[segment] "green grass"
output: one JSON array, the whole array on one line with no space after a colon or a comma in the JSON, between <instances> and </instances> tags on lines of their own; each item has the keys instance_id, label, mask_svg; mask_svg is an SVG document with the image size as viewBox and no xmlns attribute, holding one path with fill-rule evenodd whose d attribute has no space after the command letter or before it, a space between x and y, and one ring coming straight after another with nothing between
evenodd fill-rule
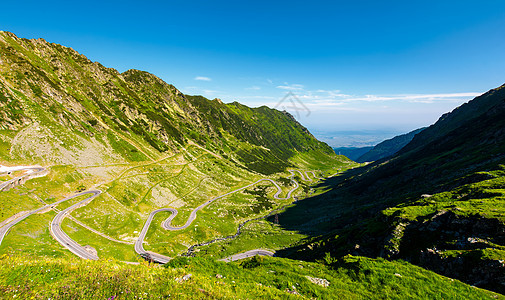
<instances>
[{"instance_id":1,"label":"green grass","mask_svg":"<svg viewBox=\"0 0 505 300\"><path fill-rule=\"evenodd\" d=\"M234 234L237 230L238 224L246 220L255 218L261 215L265 215L273 206L263 207L261 208L257 206L258 202L253 195L249 194L245 190L217 200L202 210L197 213L197 218L189 228L185 230L172 232L163 229L158 225L171 214L167 213L160 213L155 216L152 227L149 231L146 240L150 242L149 248L157 252L162 252L172 256L185 250L190 245L203 242L218 237ZM258 186L265 188L265 192L269 191L265 198L273 205L277 206L285 203L289 200L274 200L272 196L277 191L272 188L270 183L262 183ZM195 206L185 208L180 208L177 219L180 222L173 222L173 224L179 226L186 222L190 212ZM199 203L211 198L211 196L201 195ZM200 185L203 191L209 191L204 186ZM210 184L215 184L211 180ZM243 183L239 187L246 185ZM229 190L237 189L234 187Z\"/></svg>"},{"instance_id":2,"label":"green grass","mask_svg":"<svg viewBox=\"0 0 505 300\"><path fill-rule=\"evenodd\" d=\"M243 186L262 177L248 175L235 167L208 155L202 156L196 147L189 147L193 152L192 157L197 158L190 164L186 163L180 164L182 157L165 160L157 164L141 165L122 171L121 177L113 182L107 194L99 197L87 206L76 211L74 215L89 226L117 239L133 241L137 236L148 213L158 207L150 195L156 188L168 189L178 199L186 204L178 209L179 213L172 225L178 226L183 225L194 208L208 199ZM186 248L191 245L235 233L239 223L265 214L273 208L284 205L292 200L274 200L272 196L276 190L268 183L263 183L258 186L226 197L218 200L199 212L197 220L187 230L172 232L164 230L158 225L170 214L162 212L156 216L146 238L146 249L172 256L185 252ZM282 198L291 188L290 181L285 178L291 174L286 173L278 177L288 180L284 183ZM137 204L120 200L122 196L127 199L142 199L142 194L144 200ZM186 169L173 169L175 161L179 162L179 166L186 166ZM298 177L301 187L294 195L300 194L305 186ZM131 182L137 182L136 186L128 187ZM178 174L170 170L181 170ZM168 167L169 173L163 173Z\"/></svg>"},{"instance_id":3,"label":"green grass","mask_svg":"<svg viewBox=\"0 0 505 300\"><path fill-rule=\"evenodd\" d=\"M29 189L24 186L20 186L7 192L2 192L2 205L0 205L0 222L4 221L8 219L18 213L30 211L42 206L44 205L39 201L33 197L30 197L28 193Z\"/></svg>"},{"instance_id":4,"label":"green grass","mask_svg":"<svg viewBox=\"0 0 505 300\"><path fill-rule=\"evenodd\" d=\"M308 236L292 231L283 230L280 226L265 220L256 221L250 222L243 227L240 234L237 238L216 242L209 245L197 248L196 256L201 257L209 256L217 258L224 258L239 253L255 249L262 249L274 251L288 247L301 241Z\"/></svg>"},{"instance_id":5,"label":"green grass","mask_svg":"<svg viewBox=\"0 0 505 300\"><path fill-rule=\"evenodd\" d=\"M9 161L12 159L9 154L10 152L12 138L17 134L17 131L13 130L0 130L0 159L3 161Z\"/></svg>"},{"instance_id":6,"label":"green grass","mask_svg":"<svg viewBox=\"0 0 505 300\"><path fill-rule=\"evenodd\" d=\"M100 189L105 192L93 200L87 205L72 212L73 216L88 226L115 239L130 242L135 241L148 215L151 211L160 207L177 207L179 214L172 224L176 226L183 225L194 208L207 200L244 186L266 176L252 173L225 159L217 158L198 147L189 145L184 152L167 156L163 159L149 162L114 163L80 167L68 165L60 165L50 166L48 176L27 181L24 185L3 194L5 199L3 207L5 218L19 211L35 209L43 205L34 195L50 204L83 188L90 189L94 184L102 183ZM275 200L272 195L277 191L270 183L264 182L256 186L220 199L198 212L197 220L187 230L172 232L161 229L160 224L169 214L161 214L157 215L146 237L146 249L172 256L184 253L189 246L216 238L234 234L240 222L267 215L269 211L290 203L293 199L285 200ZM100 257L131 261L136 259L133 246L112 242L66 219L63 225L65 231L82 245L89 245L96 248ZM300 166L311 167L311 163L317 164L312 169L330 170L352 166L337 160L331 162L329 157L324 155L324 166L309 155L299 155ZM259 238L247 240L247 248L274 245L276 249L292 243L292 239L278 239L275 243L261 228L259 233L250 233ZM6 249L11 249L18 243L23 246L18 249L30 252L38 246L37 240L24 238L20 240L16 239L17 225L5 242ZM281 198L292 188L289 171L275 174L269 177L280 183L283 191ZM295 177L301 186L293 194L300 198L306 197L310 188L307 182L303 182L298 174ZM59 205L60 210L80 201L78 198ZM26 219L26 226L31 227L33 222L32 217ZM230 253L236 248L232 247L225 253ZM303 236L293 235L298 240ZM277 231L276 236L283 235Z\"/></svg>"},{"instance_id":7,"label":"green grass","mask_svg":"<svg viewBox=\"0 0 505 300\"><path fill-rule=\"evenodd\" d=\"M145 263L138 265L129 265L113 260L90 261L43 258L34 259L28 256L4 256L0 260L0 292L4 297L23 299L115 299L300 299L483 299L502 299L503 296L469 286L458 281L447 278L400 261L396 262L348 256L330 266L318 263L310 263L278 258L258 257L234 263L225 263L206 258L177 258L164 267L150 266ZM323 279L329 281L329 286L325 287L311 282L308 277ZM187 274L192 274L188 280L181 280Z\"/></svg>"},{"instance_id":8,"label":"green grass","mask_svg":"<svg viewBox=\"0 0 505 300\"><path fill-rule=\"evenodd\" d=\"M118 240L134 241L150 212L159 207L175 207L180 211L173 225L183 225L191 210L207 200L262 178L281 179L284 194L290 189L287 169L313 170L321 176L328 176L359 165L333 153L328 146L317 141L287 114L266 107L250 108L238 103L224 104L201 97L184 95L152 74L134 70L123 73L93 63L71 49L48 43L17 39L6 33L1 33L0 51L7 71L1 74L6 82L0 86L1 101L6 103L0 128L14 128L0 131L0 161L12 164L41 164L51 166L47 177L31 180L22 186L2 194L0 222L19 212L40 207L42 201L53 202L82 188L89 189L99 184L104 193L89 204L72 213L74 217L89 226ZM222 256L253 248L280 249L324 235L333 235L339 241L347 240L354 245L347 224L365 228L357 238L375 237L396 221L421 222L442 211L450 211L462 218L496 219L503 223L505 212L505 176L499 170L480 175L493 177L468 183L438 182L452 187L429 198L416 198L404 205L388 200L396 190L391 182L370 187L373 199L341 195L339 190L327 191L341 179L335 178L321 184L301 182L294 195L304 200L286 207L279 216L280 225L273 225L271 219L250 223L239 238L203 248L200 254ZM290 202L271 199L274 189L264 184L219 200L198 213L198 218L187 230L166 233L159 224L168 214L159 214L148 233L146 248L165 254L176 255L195 243L234 233L240 222L261 216ZM396 292L406 297L435 298L457 298L461 293L451 295L449 286L420 280L400 284L405 276L390 278L385 262L349 258L331 268L319 266L325 273L319 276L336 276L341 279L350 278L341 290L332 290L332 296L370 298L379 294L394 297ZM47 226L55 213L51 211L30 217L13 228L0 248L0 253L27 253L39 257L63 256L76 259L49 236ZM436 173L452 172L481 161L481 154L489 148L488 154L501 154L499 147L481 147L481 135L475 134L468 151L461 145L446 144L445 152L419 155L396 163L412 173L431 165ZM268 275L257 294L250 292L260 285L253 286L233 287L206 289L211 280L192 286L194 294L210 297L248 296L269 298L289 296L284 289L293 287L285 283L297 277L291 273L278 280ZM79 242L94 246L105 259L134 260L133 247L108 241L66 219L64 229ZM248 266L224 265L202 259L188 264L206 276L211 268L224 269L249 279L246 269L261 271L262 262L251 262ZM503 257L503 246L487 239L488 247L460 253L446 248L446 256L462 255L495 260ZM499 126L500 115L472 130L485 133ZM289 263L274 264L275 260L266 259L265 268L275 268L275 272L291 272ZM95 294L90 288L101 291L93 281L89 286L79 287L85 297L110 297L105 294ZM305 287L300 290L308 297L328 297L324 290L318 291ZM128 283L132 287L163 295L164 290ZM433 285L439 294L430 294L421 287ZM213 155L191 144L190 140L218 154ZM369 189L366 175L358 193ZM414 188L409 183L399 187L400 192ZM61 210L79 200L75 199L59 206ZM382 210L393 205L376 219L375 212ZM413 270L412 276L431 274ZM185 292L174 287L174 295ZM59 102L49 94L62 96ZM378 178L391 176L383 171ZM316 251L307 246L312 257ZM416 193L424 187L416 184ZM95 265L107 268L102 261ZM74 165L60 165L69 161Z\"/></svg>"},{"instance_id":9,"label":"green grass","mask_svg":"<svg viewBox=\"0 0 505 300\"><path fill-rule=\"evenodd\" d=\"M282 207L282 209L277 210L282 225L274 224L275 218L271 216L267 219L250 222L242 229L242 233L236 238L217 242L207 246L198 247L196 251L196 256L206 256L208 255L221 258L237 253L259 248L274 250L278 250L303 243L308 236L307 231L316 232L324 232L328 225L312 218L321 214L324 219L329 210L328 206L320 207L312 207L309 215L306 208L302 208L298 214L282 214L287 210L291 210L298 207L302 203L307 203L307 206L311 206L312 196L316 198L327 191L328 187L314 182L310 184L301 180L297 172L295 178L299 183L300 187L292 195L303 201L296 204L290 204L294 199L284 200L277 200L273 208L268 211ZM223 215L218 213L221 209L225 209L229 213L233 213L232 207L237 207L241 201L240 199L230 199L232 204L227 204L223 203L223 207L215 212L223 219ZM235 234L238 227L237 222L232 222L234 226L231 226L227 234L222 234L216 237L222 237ZM255 216L251 211L255 206L248 206L248 217L241 219L243 221L255 219ZM262 197L262 188L256 189L251 189L250 193L258 197ZM203 226L207 226L213 222L202 217L201 221ZM274 179L287 185L290 181L284 181L278 178ZM284 192L292 188L291 186L283 186ZM274 188L269 195L270 199L273 199ZM258 216L267 216L266 212L255 215ZM297 230L296 225L304 229L303 232ZM209 206L209 212L212 212L213 208ZM230 222L222 222L226 224ZM197 244L196 240L193 244Z\"/></svg>"},{"instance_id":10,"label":"green grass","mask_svg":"<svg viewBox=\"0 0 505 300\"><path fill-rule=\"evenodd\" d=\"M58 243L50 234L49 229L49 222L53 219L56 214L52 211L41 214L35 214L14 226L4 238L0 247L0 253L4 254L19 255L32 255L32 257L63 257L71 259L75 259L75 256Z\"/></svg>"},{"instance_id":11,"label":"green grass","mask_svg":"<svg viewBox=\"0 0 505 300\"><path fill-rule=\"evenodd\" d=\"M408 203L387 209L383 213L388 216L394 216L402 219L411 220L421 220L437 212L444 210L451 211L458 215L463 216L479 215L488 218L495 218L505 222L505 178L502 174L504 169L490 172L480 172L474 175L484 176L491 179L484 180L469 184L463 185L446 192L437 193L427 198L420 199L414 202Z\"/></svg>"},{"instance_id":12,"label":"green grass","mask_svg":"<svg viewBox=\"0 0 505 300\"><path fill-rule=\"evenodd\" d=\"M76 223L68 218L63 220L62 228L69 236L71 238L81 245L89 245L96 249L98 255L101 259L114 258L123 261L138 261L139 257L135 252L133 245L118 243L105 238L90 231Z\"/></svg>"},{"instance_id":13,"label":"green grass","mask_svg":"<svg viewBox=\"0 0 505 300\"><path fill-rule=\"evenodd\" d=\"M0 128L9 128L12 120L14 130L0 130L0 160L14 164L39 164L48 166L49 173L46 177L34 179L11 191L3 193L0 208L0 222L19 212L35 209L43 204L38 199L50 203L83 189L100 188L104 193L85 206L71 213L74 217L88 226L118 240L132 241L137 237L150 211L162 207L176 207L180 213L173 222L175 226L184 224L190 212L205 201L263 178L282 179L283 194L290 190L288 168L314 169L319 174L350 166L350 161L335 155L327 145L318 141L288 115L266 107L252 108L236 103L226 104L196 96L181 95L175 88L149 73L133 70L120 74L116 71L91 62L73 50L59 45L20 39L6 33L0 33L3 62L12 69L4 74L8 84L0 86L1 101L11 103L6 109L7 118L0 120ZM289 202L271 199L275 190L267 184L219 200L199 212L197 220L188 231L168 233L158 227L163 215L158 216L147 236L148 247L166 253L169 245L175 255L194 243L233 233L240 222L261 216ZM83 229L73 230L77 225L68 220L64 224L71 235L84 243L96 243L106 257L129 258L128 251L121 244L108 252L103 246L108 242ZM309 186L301 183L294 195L306 197ZM48 96L53 93L64 96L60 102ZM35 248L38 242L29 240L25 248ZM60 210L76 202L71 201L60 205ZM28 228L33 218L27 218Z\"/></svg>"},{"instance_id":14,"label":"green grass","mask_svg":"<svg viewBox=\"0 0 505 300\"><path fill-rule=\"evenodd\" d=\"M84 183L88 185L89 181L80 174L75 172L75 168L68 166L54 166L49 169L49 174L44 177L31 179L24 184L2 193L2 205L0 205L0 222L19 212L26 211L30 211L41 207L45 205L42 201L48 204L55 202L65 197L70 195L76 191L78 187ZM73 201L61 203L60 208L64 207Z\"/></svg>"}]
</instances>

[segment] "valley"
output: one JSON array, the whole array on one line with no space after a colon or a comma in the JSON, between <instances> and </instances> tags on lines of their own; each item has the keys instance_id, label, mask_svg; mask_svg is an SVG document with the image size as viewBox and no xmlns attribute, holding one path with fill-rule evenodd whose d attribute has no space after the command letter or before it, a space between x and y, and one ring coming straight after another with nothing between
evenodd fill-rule
<instances>
[{"instance_id":1,"label":"valley","mask_svg":"<svg viewBox=\"0 0 505 300\"><path fill-rule=\"evenodd\" d=\"M39 39L24 39L3 30L0 34L0 292L7 297L73 299L230 298L344 298L502 299L505 292L504 193L504 86L498 87L447 113L432 125L383 142L372 149L359 163L334 152L331 147L315 138L291 113L263 106L252 108L242 104L186 94L150 73L133 69L121 72L94 62L73 49Z\"/></svg>"},{"instance_id":2,"label":"valley","mask_svg":"<svg viewBox=\"0 0 505 300\"><path fill-rule=\"evenodd\" d=\"M182 176L188 176L185 171L186 163L181 164L184 154L176 157L168 157L158 161L131 166L123 164L116 174L100 180L92 179L97 183L92 186L95 190L89 190L78 193L42 207L8 223L1 229L4 235L10 230L16 232L14 225L24 220L33 214L50 213L52 208L56 209L57 215L52 219L49 232L61 245L80 257L88 259L98 259L98 257L110 257L133 261L138 261L131 246L127 249L127 245L135 241L135 251L139 254L144 255L148 252L153 258L157 255L152 251L146 252L143 248L142 243L148 231L150 225L156 213L167 211L172 212L171 216L161 223L166 233L162 233L159 228L154 229L156 239L160 245L175 244L171 239L180 239L176 234L169 231L187 231L184 235L192 243L228 234L237 227L240 221L262 214L268 213L268 208L273 209L277 206L284 206L292 201L292 194L296 194L297 199L303 196L303 192L299 190L299 184L293 177L302 182L309 182L317 180L315 172L305 172L289 170L290 175L287 182L278 183L272 179L268 178L259 179L254 182L244 186L242 182L236 182L233 189L229 192L215 197L202 203L206 196L196 199L207 192L205 182L215 180L210 174L201 174L199 178L193 177L194 185L180 189L178 198L173 199L173 204L190 198L195 205L201 203L198 207L191 209L187 207L180 207L182 219L177 208L162 208L149 212L146 198L154 196L152 190L163 184L169 182L177 184L176 180ZM124 181L126 186L132 183L135 179L150 176L155 176L161 180L152 180L152 185L144 187L146 194L140 193L138 200L132 200L136 205L143 208L144 214L137 217L136 228L129 224L130 232L126 232L126 228L119 232L116 228L125 224L111 224L112 230L95 221L102 217L93 203L98 202L104 203L106 197L119 203L120 195L116 197L113 188L117 182ZM233 220L227 221L227 228L215 221L209 228L203 228L202 239L196 240L192 237L193 233L187 230L196 219L196 212L202 209L217 200L241 192L241 196L235 196L232 209L239 209L243 211L240 217L234 216L238 211L232 213ZM259 185L272 200L265 199L265 207L251 207L252 211L245 213L249 208L252 198L244 195L243 191ZM37 240L33 238L32 245L27 241L7 235L4 243L0 244L4 251L15 252L17 245L11 244L15 241L24 246L19 251L25 252L29 249L37 248ZM226 205L219 205L216 209L215 204L199 213L207 220L195 222L194 231L198 230L198 224L208 224L208 219L215 220L212 215L221 214L229 209ZM222 160L196 146L190 146L187 153L193 158L192 162L201 159L201 154L211 160ZM30 197L30 193L36 194L31 184L37 185L37 182L28 182L17 187L30 192L19 196ZM71 184L77 189L87 186L90 178L85 178ZM58 175L69 178L87 170L95 168L86 166L79 171L75 170L72 176L65 174ZM172 251L159 256L162 260L153 260L166 263L166 254L177 255ZM89 253L83 246L95 248L98 254ZM67 201L73 204L65 208L56 205ZM104 210L103 204L99 204L101 214L108 214ZM117 165L99 167L103 168L118 169ZM343 167L345 163L326 171L330 174L338 166ZM133 219L130 209L127 221ZM169 159L178 162L173 165L168 163ZM117 251L122 253L118 256L110 256ZM176 223L185 225L174 227L171 222ZM31 227L35 225L25 221L26 226ZM148 168L157 172L145 172ZM180 250L184 249L183 244L179 244ZM87 218L79 220L83 214ZM53 172L44 169L49 175ZM141 225L147 216L144 227ZM205 211L211 210L212 216ZM140 236L136 236L135 232L140 232ZM87 219L96 220L93 222L87 221ZM102 248L107 243L107 249ZM18 191L12 190L14 195ZM59 254L68 257L68 254ZM78 233L75 228L80 228ZM115 214L115 218L121 217ZM221 191L215 190L217 194ZM107 208L111 209L108 203Z\"/></svg>"}]
</instances>

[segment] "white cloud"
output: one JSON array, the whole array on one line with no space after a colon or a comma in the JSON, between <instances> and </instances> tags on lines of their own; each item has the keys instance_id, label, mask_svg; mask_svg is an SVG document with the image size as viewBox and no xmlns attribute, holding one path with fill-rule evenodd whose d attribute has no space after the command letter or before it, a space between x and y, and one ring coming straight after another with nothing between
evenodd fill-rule
<instances>
[{"instance_id":1,"label":"white cloud","mask_svg":"<svg viewBox=\"0 0 505 300\"><path fill-rule=\"evenodd\" d=\"M262 100L260 99L269 100L276 100L280 99L278 97L270 96L245 96L244 99L258 99ZM266 102L265 105L267 105Z\"/></svg>"},{"instance_id":2,"label":"white cloud","mask_svg":"<svg viewBox=\"0 0 505 300\"><path fill-rule=\"evenodd\" d=\"M284 85L277 86L276 88L281 89L294 91L295 90L303 90L304 86L300 84L292 84L284 83Z\"/></svg>"},{"instance_id":3,"label":"white cloud","mask_svg":"<svg viewBox=\"0 0 505 300\"><path fill-rule=\"evenodd\" d=\"M203 81L211 81L212 79L208 77L202 76L198 76L194 78L194 80Z\"/></svg>"},{"instance_id":4,"label":"white cloud","mask_svg":"<svg viewBox=\"0 0 505 300\"><path fill-rule=\"evenodd\" d=\"M480 95L480 93L441 93L437 94L410 94L388 95L384 96L374 95L366 95L363 97L353 97L346 100L351 101L364 101L368 102L381 101L399 101L417 103L432 103L442 101L455 102L459 102L464 99L469 100L475 97Z\"/></svg>"},{"instance_id":5,"label":"white cloud","mask_svg":"<svg viewBox=\"0 0 505 300\"><path fill-rule=\"evenodd\" d=\"M254 86L246 88L246 90L259 90L262 88L257 86Z\"/></svg>"},{"instance_id":6,"label":"white cloud","mask_svg":"<svg viewBox=\"0 0 505 300\"><path fill-rule=\"evenodd\" d=\"M218 94L222 93L222 92L215 90L211 90L205 89L204 88L203 93L208 94Z\"/></svg>"},{"instance_id":7,"label":"white cloud","mask_svg":"<svg viewBox=\"0 0 505 300\"><path fill-rule=\"evenodd\" d=\"M281 89L289 90L296 98L312 111L328 112L331 111L351 111L372 112L382 110L397 110L403 108L405 104L416 105L418 109L422 107L435 106L459 105L481 94L478 93L448 93L426 94L409 94L387 95L350 95L342 93L338 90L303 90L302 86L298 85L291 85L285 84ZM271 107L275 107L276 103L270 102L265 104Z\"/></svg>"},{"instance_id":8,"label":"white cloud","mask_svg":"<svg viewBox=\"0 0 505 300\"><path fill-rule=\"evenodd\" d=\"M325 93L332 94L336 95L341 93L341 91L339 90L326 90L321 89L314 91L317 93Z\"/></svg>"},{"instance_id":9,"label":"white cloud","mask_svg":"<svg viewBox=\"0 0 505 300\"><path fill-rule=\"evenodd\" d=\"M451 111L458 106L480 95L480 93L466 92L429 93L407 94L394 93L388 94L346 94L345 90L312 88L299 84L293 84L281 81L277 81L271 85L261 82L256 85L261 87L261 92L234 98L243 103L255 107L265 105L269 107L288 111L307 127L312 129L350 126L358 128L373 128L380 126L400 129L406 131L431 124L437 120L442 114ZM250 86L244 86L246 90L253 88L254 81Z\"/></svg>"}]
</instances>

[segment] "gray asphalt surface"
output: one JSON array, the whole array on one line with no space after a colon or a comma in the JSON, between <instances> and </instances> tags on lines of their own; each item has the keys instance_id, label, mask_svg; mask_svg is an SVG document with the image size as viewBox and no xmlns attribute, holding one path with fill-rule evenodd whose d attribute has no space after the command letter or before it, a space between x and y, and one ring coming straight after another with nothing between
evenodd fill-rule
<instances>
[{"instance_id":1,"label":"gray asphalt surface","mask_svg":"<svg viewBox=\"0 0 505 300\"><path fill-rule=\"evenodd\" d=\"M237 254L231 256L220 260L220 261L231 262L231 261L235 261L258 255L267 256L274 256L274 253L270 251L266 250L259 249L256 249L252 250Z\"/></svg>"},{"instance_id":2,"label":"gray asphalt surface","mask_svg":"<svg viewBox=\"0 0 505 300\"><path fill-rule=\"evenodd\" d=\"M83 192L63 199L53 203L49 204L37 209L30 212L24 215L19 217L0 228L0 244L2 243L3 239L10 229L15 225L32 215L48 208L53 207L61 203L76 197L90 192Z\"/></svg>"},{"instance_id":3,"label":"gray asphalt surface","mask_svg":"<svg viewBox=\"0 0 505 300\"><path fill-rule=\"evenodd\" d=\"M26 171L30 171L29 172L20 176L7 181L0 184L0 192L6 187L17 181L21 183L21 181L36 177L45 176L46 169L42 167L38 166L28 166L26 167L19 167L21 168L13 167L12 171L7 171L0 173L1 174L9 173L13 171ZM40 211L52 205L55 205L63 201L63 200L40 208L30 212L13 220L0 228L0 244L2 243L3 239L10 229L15 225L25 219L31 215Z\"/></svg>"},{"instance_id":4,"label":"gray asphalt surface","mask_svg":"<svg viewBox=\"0 0 505 300\"><path fill-rule=\"evenodd\" d=\"M53 237L62 245L73 253L80 257L84 259L97 260L99 257L87 251L84 247L80 245L69 237L61 228L61 224L66 215L81 206L85 205L100 194L102 192L98 190L90 190L92 191L87 191L76 194L59 201L61 202L83 195L90 194L89 197L79 202L60 212L55 216L50 225L50 231Z\"/></svg>"},{"instance_id":5,"label":"gray asphalt surface","mask_svg":"<svg viewBox=\"0 0 505 300\"><path fill-rule=\"evenodd\" d=\"M292 170L288 171L292 174L291 179L295 185L288 193L285 198L280 198L279 196L282 192L282 190L276 182L271 179L261 179L255 182L241 188L232 191L209 200L199 206L192 211L187 221L183 226L179 227L174 227L170 225L171 221L174 219L177 214L177 210L172 208L168 209L161 209L164 211L171 211L174 213L162 223L162 227L166 229L171 231L180 230L184 229L190 226L192 222L196 219L196 213L208 205L217 200L232 194L243 190L264 181L269 181L277 188L277 192L275 193L273 197L278 200L285 200L291 198L292 192L298 188L298 184L293 178L294 174Z\"/></svg>"},{"instance_id":6,"label":"gray asphalt surface","mask_svg":"<svg viewBox=\"0 0 505 300\"><path fill-rule=\"evenodd\" d=\"M307 172L304 173L306 174L303 173L299 170L294 170L294 171L299 173L301 177L302 180L307 181L312 181L312 180L307 174Z\"/></svg>"},{"instance_id":7,"label":"gray asphalt surface","mask_svg":"<svg viewBox=\"0 0 505 300\"><path fill-rule=\"evenodd\" d=\"M137 253L146 259L155 261L162 264L166 263L171 259L168 257L154 252L146 251L143 247L143 242L155 214L162 211L169 211L173 212L173 216L177 214L177 210L173 208L161 208L163 209L158 209L150 213L143 227L138 239L136 240L134 248Z\"/></svg>"},{"instance_id":8,"label":"gray asphalt surface","mask_svg":"<svg viewBox=\"0 0 505 300\"><path fill-rule=\"evenodd\" d=\"M50 225L50 231L53 237L62 245L73 253L84 259L98 260L97 256L87 251L83 247L73 240L65 233L61 230L61 223L67 214L79 207L86 204L102 192L98 190L92 190L78 193L37 209L17 218L0 228L0 245L4 238L12 227L30 216L46 209L51 208L61 203L80 196L90 194L91 196L58 213L52 221ZM38 166L29 166L27 167L12 167L13 171L28 171L27 173L0 184L0 191L16 183L21 184L25 181L37 177L45 176L46 169Z\"/></svg>"},{"instance_id":9,"label":"gray asphalt surface","mask_svg":"<svg viewBox=\"0 0 505 300\"><path fill-rule=\"evenodd\" d=\"M306 173L308 179L308 176L309 178L308 173L311 173L316 180L324 180L324 178L318 177L315 173L314 171L305 171L305 175Z\"/></svg>"}]
</instances>

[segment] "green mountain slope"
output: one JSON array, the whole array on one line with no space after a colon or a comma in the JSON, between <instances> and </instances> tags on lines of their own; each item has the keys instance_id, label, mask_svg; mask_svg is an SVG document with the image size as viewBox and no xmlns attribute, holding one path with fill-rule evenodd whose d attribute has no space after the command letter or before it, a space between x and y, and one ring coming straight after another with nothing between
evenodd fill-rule
<instances>
[{"instance_id":1,"label":"green mountain slope","mask_svg":"<svg viewBox=\"0 0 505 300\"><path fill-rule=\"evenodd\" d=\"M473 172L496 167L504 157L503 146L505 139L503 132L505 125L504 113L505 109L505 89L501 86L463 105L452 112L443 116L437 122L420 133L394 157L385 164L374 164L355 181L356 186L384 180L393 180L389 177L394 177L395 184L386 187L397 194L399 190L408 190L412 193L416 192L429 193L440 190L451 185L455 179L463 177Z\"/></svg>"},{"instance_id":2,"label":"green mountain slope","mask_svg":"<svg viewBox=\"0 0 505 300\"><path fill-rule=\"evenodd\" d=\"M415 135L421 132L425 128L420 128L405 134L397 136L379 143L367 152L359 157L354 161L361 162L370 162L379 160L393 155L403 148L405 146L413 139Z\"/></svg>"},{"instance_id":3,"label":"green mountain slope","mask_svg":"<svg viewBox=\"0 0 505 300\"><path fill-rule=\"evenodd\" d=\"M461 129L475 122L481 122L489 116L500 114L503 104L503 100L505 93L504 87L503 85L495 89L493 89L469 102L462 105L450 113L444 114L437 122L415 137L409 145L402 150L403 153L417 149L446 135L452 135L452 132L457 129ZM475 133L480 132L475 130L473 132ZM493 126L489 131L493 131ZM469 132L467 135L470 136Z\"/></svg>"},{"instance_id":4,"label":"green mountain slope","mask_svg":"<svg viewBox=\"0 0 505 300\"><path fill-rule=\"evenodd\" d=\"M4 226L16 218L46 206L10 228L0 245L0 290L2 295L24 298L105 298L192 297L227 298L246 297L264 298L315 297L371 298L375 297L482 298L498 296L405 263L338 255L348 253L349 245L360 255L372 255L393 248L384 238L399 219L417 218L417 210L395 205L419 191L400 186L397 193L385 193L375 171L388 165L375 164L366 168L351 170L359 165L334 153L330 147L318 141L289 114L265 107L251 108L235 102L227 104L199 96L184 95L173 86L146 72L131 70L122 73L91 61L72 49L44 41L21 39L10 33L0 31L0 165L40 164L48 170L47 176L35 178L1 193L0 224ZM48 225L59 212L83 200L83 196L53 205L77 191L99 189L102 193L85 205L75 209L58 226L73 240L98 256L99 262L82 261L56 240ZM202 245L194 259L177 258L164 269L148 266L136 253L133 245L152 212L160 208L177 209L177 215L164 211L155 215L144 239L143 248L172 258L182 255L193 245ZM219 263L213 258L259 248L321 261L309 263L279 258L252 259L232 264ZM206 203L189 227L181 230L165 230L160 224L173 215L170 225L183 226L195 209ZM500 255L500 240L485 241L494 251L484 253L493 264ZM479 187L494 195L502 190L498 180ZM234 235L243 224L245 232L234 239L221 239ZM17 175L1 173L1 183ZM140 266L127 265L116 261L141 262ZM452 207L453 196L446 196L446 206ZM501 177L497 169L484 175ZM425 190L433 185L426 183L415 188ZM470 184L468 180L463 183L453 182L452 187ZM387 205L399 213L388 214ZM415 196L408 204L417 205ZM220 239L225 242L208 243Z\"/></svg>"},{"instance_id":5,"label":"green mountain slope","mask_svg":"<svg viewBox=\"0 0 505 300\"><path fill-rule=\"evenodd\" d=\"M250 108L237 103L225 104L218 100L210 101L202 97L184 95L173 86L146 72L131 70L121 73L91 61L72 49L38 39L34 40L21 39L8 32L0 32L0 102L1 108L0 129L15 132L26 130L28 135L34 131L29 125L37 124L37 132L48 131L45 135L52 135L47 155L40 154L25 141L14 139L10 155L2 154L4 158L19 159L40 159L48 162L77 163L83 159L76 156L73 147L84 148L97 154L95 161L120 159L110 153L104 153L104 148L113 148L126 162L157 158L164 152L174 152L191 142L198 144L221 155L226 155L253 171L268 174L282 171L289 165L288 160L299 152L319 151L332 156L331 147L318 141L290 115L266 107Z\"/></svg>"},{"instance_id":6,"label":"green mountain slope","mask_svg":"<svg viewBox=\"0 0 505 300\"><path fill-rule=\"evenodd\" d=\"M209 100L203 97L186 95L148 72L129 70L122 73L94 62L70 48L46 42L42 39L30 40L18 38L12 33L0 32L0 166L39 164L47 168L48 176L31 180L16 188L3 192L0 207L0 225L15 217L83 190L98 189L103 192L95 200L73 212L74 219L66 218L61 225L64 231L81 245L88 245L96 250L99 257L132 261L138 257L132 246L149 215L154 209L170 207L179 211L172 225L181 227L194 209L209 200L266 178L280 183L280 199L274 198L276 187L270 182L261 182L253 188L260 190L246 189L216 202L200 211L190 230L168 231L153 223L145 239L147 250L172 256L184 253L190 245L235 233L240 223L266 215L272 210L294 201L284 196L296 185L289 179L291 168L314 171L313 176L322 176L355 166L351 161L334 153L329 146L317 140L288 113L264 107L252 108L236 103L223 104L219 99ZM0 245L0 253L26 252L42 256L59 256L72 258L72 254L53 239L47 225L55 215L53 210L31 216L11 229ZM304 199L309 193L309 183L297 176L300 187L291 194ZM0 173L0 181L11 180L13 175ZM68 207L74 200L57 205L57 209ZM160 213L155 219L166 217L170 213ZM261 201L256 199L255 193L262 193Z\"/></svg>"},{"instance_id":7,"label":"green mountain slope","mask_svg":"<svg viewBox=\"0 0 505 300\"><path fill-rule=\"evenodd\" d=\"M141 265L127 265L118 261L74 262L58 259L46 259L34 261L12 257L0 259L0 289L4 297L24 299L164 299L168 298L183 299L380 299L388 298L397 299L415 298L420 299L504 299L501 295L469 286L458 281L441 276L404 262L388 262L381 259L370 259L349 256L332 266L268 257L252 258L241 262L231 263L218 262L211 259L197 259L177 258L164 267L149 266L146 262Z\"/></svg>"}]
</instances>

